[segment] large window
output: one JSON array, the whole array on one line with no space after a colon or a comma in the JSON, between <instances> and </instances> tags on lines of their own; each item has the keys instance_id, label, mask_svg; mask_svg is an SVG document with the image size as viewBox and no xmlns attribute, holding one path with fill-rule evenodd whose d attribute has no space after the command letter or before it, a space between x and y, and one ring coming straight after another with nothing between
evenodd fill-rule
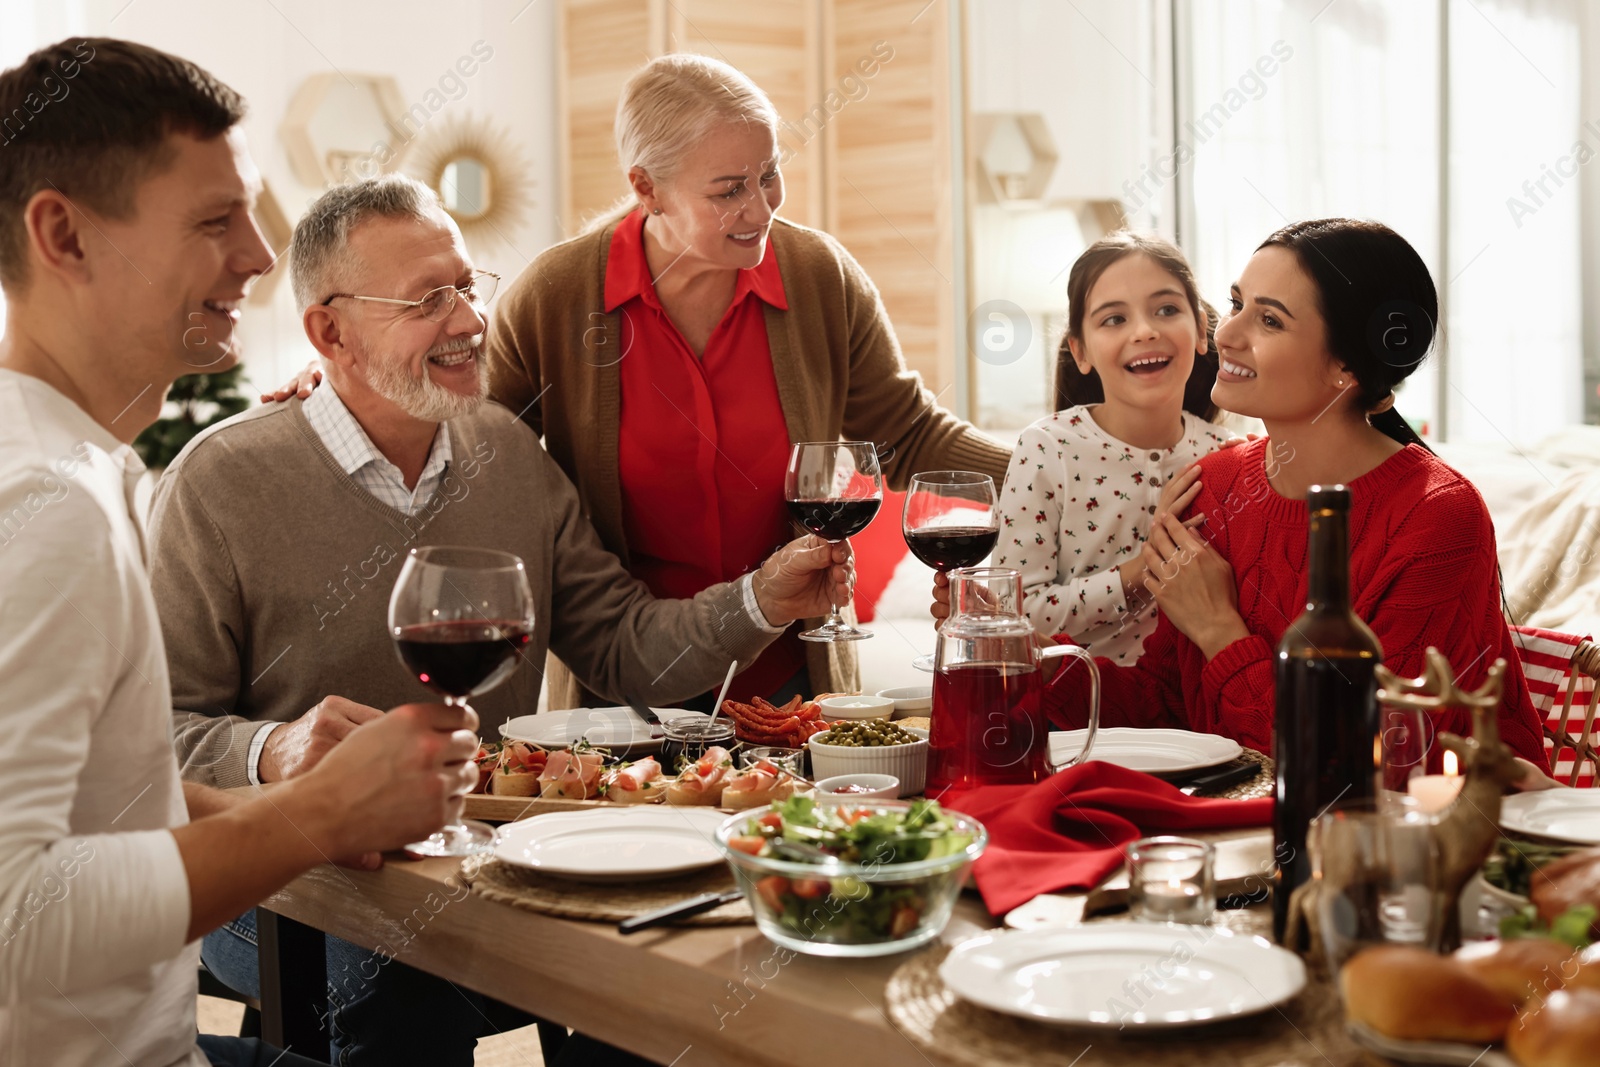
<instances>
[{"instance_id":1,"label":"large window","mask_svg":"<svg viewBox=\"0 0 1600 1067\"><path fill-rule=\"evenodd\" d=\"M1329 215L1376 218L1400 231L1421 253L1440 288L1445 320L1441 346L1400 393L1400 411L1439 440L1532 443L1559 426L1583 420L1582 238L1578 166L1600 148L1593 133L1586 148L1579 122L1581 13L1574 0L1446 0L1440 3L1339 1L1327 4L1195 0L1179 4L1181 130L1197 142L1182 208L1182 237L1208 293L1223 293L1260 239L1285 221Z\"/></svg>"}]
</instances>

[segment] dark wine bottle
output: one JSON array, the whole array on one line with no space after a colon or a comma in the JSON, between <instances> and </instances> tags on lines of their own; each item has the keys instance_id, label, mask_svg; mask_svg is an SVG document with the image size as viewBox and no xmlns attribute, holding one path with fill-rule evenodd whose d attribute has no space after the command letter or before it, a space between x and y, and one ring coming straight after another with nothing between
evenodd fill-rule
<instances>
[{"instance_id":1,"label":"dark wine bottle","mask_svg":"<svg viewBox=\"0 0 1600 1067\"><path fill-rule=\"evenodd\" d=\"M1287 920L1290 893L1311 878L1312 864L1307 847L1308 825L1333 804L1374 795L1379 722L1374 672L1383 659L1382 647L1370 628L1351 610L1348 520L1350 497L1346 487L1313 485L1309 493L1308 599L1305 612L1289 626L1278 646L1275 672L1276 694L1274 757L1276 765L1275 854L1278 870L1273 899L1274 934L1281 943Z\"/></svg>"}]
</instances>

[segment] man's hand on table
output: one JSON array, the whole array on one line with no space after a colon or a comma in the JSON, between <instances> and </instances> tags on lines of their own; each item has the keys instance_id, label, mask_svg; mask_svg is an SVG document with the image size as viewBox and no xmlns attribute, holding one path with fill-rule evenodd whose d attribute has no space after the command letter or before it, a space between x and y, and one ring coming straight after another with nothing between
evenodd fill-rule
<instances>
[{"instance_id":1,"label":"man's hand on table","mask_svg":"<svg viewBox=\"0 0 1600 1067\"><path fill-rule=\"evenodd\" d=\"M323 801L328 853L350 866L367 867L363 854L391 850L422 839L460 818L465 795L477 785L478 718L470 709L431 704L407 704L354 729L298 782L315 787Z\"/></svg>"},{"instance_id":2,"label":"man's hand on table","mask_svg":"<svg viewBox=\"0 0 1600 1067\"><path fill-rule=\"evenodd\" d=\"M337 745L361 725L382 717L383 711L336 696L328 696L300 718L273 730L263 744L257 773L263 783L291 778L311 770Z\"/></svg>"},{"instance_id":3,"label":"man's hand on table","mask_svg":"<svg viewBox=\"0 0 1600 1067\"><path fill-rule=\"evenodd\" d=\"M753 590L762 613L772 626L783 626L795 620L829 614L835 604L844 605L852 599L855 580L853 553L848 542L832 544L814 535L806 535L788 544L766 560L753 577Z\"/></svg>"}]
</instances>

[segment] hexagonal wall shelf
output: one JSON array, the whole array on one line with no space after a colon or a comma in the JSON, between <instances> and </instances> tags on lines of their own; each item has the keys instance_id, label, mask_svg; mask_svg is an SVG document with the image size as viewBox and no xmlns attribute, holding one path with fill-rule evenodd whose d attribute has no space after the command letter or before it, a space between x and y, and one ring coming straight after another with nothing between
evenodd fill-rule
<instances>
[{"instance_id":1,"label":"hexagonal wall shelf","mask_svg":"<svg viewBox=\"0 0 1600 1067\"><path fill-rule=\"evenodd\" d=\"M279 131L296 176L307 185L319 187L394 170L415 131L407 131L403 121L407 111L396 80L389 75L349 74L332 71L313 74L303 82L290 103Z\"/></svg>"},{"instance_id":2,"label":"hexagonal wall shelf","mask_svg":"<svg viewBox=\"0 0 1600 1067\"><path fill-rule=\"evenodd\" d=\"M980 198L983 202L1005 204L1037 203L1042 200L1059 158L1048 124L1041 114L1000 112L972 114L972 133Z\"/></svg>"},{"instance_id":3,"label":"hexagonal wall shelf","mask_svg":"<svg viewBox=\"0 0 1600 1067\"><path fill-rule=\"evenodd\" d=\"M268 183L264 181L254 209L255 219L275 258L272 269L256 279L252 285L247 298L248 302L261 305L270 304L273 293L281 280L288 274L289 265L285 257L292 239L293 227Z\"/></svg>"}]
</instances>

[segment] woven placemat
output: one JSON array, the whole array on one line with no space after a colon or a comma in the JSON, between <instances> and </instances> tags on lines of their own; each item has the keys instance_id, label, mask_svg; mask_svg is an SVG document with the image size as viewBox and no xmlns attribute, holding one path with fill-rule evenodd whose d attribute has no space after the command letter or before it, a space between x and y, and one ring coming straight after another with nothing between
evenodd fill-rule
<instances>
[{"instance_id":1,"label":"woven placemat","mask_svg":"<svg viewBox=\"0 0 1600 1067\"><path fill-rule=\"evenodd\" d=\"M1046 1067L1104 1067L1133 1064L1145 1067L1350 1067L1368 1062L1346 1034L1337 992L1324 981L1313 977L1301 994L1285 1006L1248 1018L1170 1031L1122 1031L1060 1028L1002 1014L959 1000L942 982L938 971L950 948L937 946L910 959L892 974L885 992L887 1016L908 1039L935 1062L970 1067L989 1067L996 1064L1031 1064ZM1218 924L1254 934L1270 923L1270 912L1263 917L1251 911L1217 913ZM1107 998L1118 996L1120 991L1107 989Z\"/></svg>"},{"instance_id":2,"label":"woven placemat","mask_svg":"<svg viewBox=\"0 0 1600 1067\"><path fill-rule=\"evenodd\" d=\"M478 865L469 860L462 863L461 874L485 898L533 912L564 918L617 923L704 893L729 891L735 888L734 878L725 864L670 879L614 885L583 883L544 876L494 860ZM699 915L676 921L670 925L717 926L754 922L751 910L743 898Z\"/></svg>"},{"instance_id":3,"label":"woven placemat","mask_svg":"<svg viewBox=\"0 0 1600 1067\"><path fill-rule=\"evenodd\" d=\"M1273 760L1262 753L1249 748L1242 748L1240 758L1257 764L1259 769L1255 777L1240 782L1216 792L1207 791L1199 794L1208 798L1221 798L1237 800L1245 800L1274 795L1275 785L1275 765Z\"/></svg>"}]
</instances>

